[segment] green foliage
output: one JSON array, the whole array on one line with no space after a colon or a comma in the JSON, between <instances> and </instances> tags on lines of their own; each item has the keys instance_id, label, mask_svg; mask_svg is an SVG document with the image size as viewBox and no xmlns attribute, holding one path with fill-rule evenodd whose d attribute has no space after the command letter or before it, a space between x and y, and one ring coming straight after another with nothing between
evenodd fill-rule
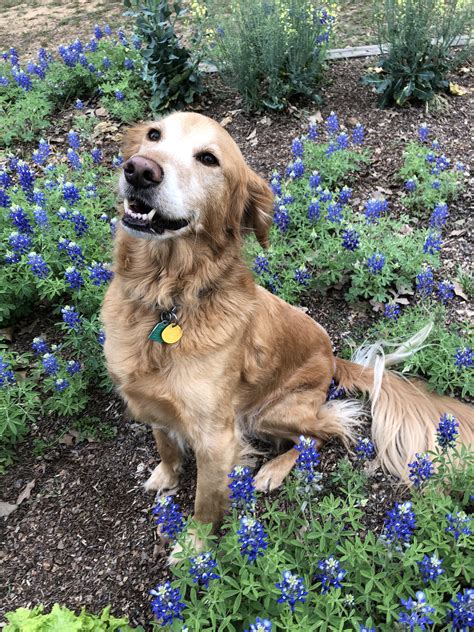
<instances>
[{"instance_id":1,"label":"green foliage","mask_svg":"<svg viewBox=\"0 0 474 632\"><path fill-rule=\"evenodd\" d=\"M209 545L216 560L219 579L211 581L208 589L198 588L189 572L190 564L186 551L181 563L171 569L176 578L172 585L179 588L187 608L183 611L184 621L168 628L177 631L185 625L190 632L209 632L217 630L236 632L246 629L259 617L271 620L275 631L305 630L309 632L323 629L357 631L363 625L385 632L395 631L401 606L400 600L415 596L416 591L425 590L427 602L436 609L432 616L437 629L446 630L446 615L450 608L449 601L457 592L470 585L474 574L474 560L470 554L473 536L461 535L457 541L445 530L448 525L447 514L467 510L469 503L469 482L474 475L474 454L463 447L458 452L436 453L432 458L438 470L421 491L413 491L411 501L417 524L412 541L403 547L391 544L368 526L366 513L376 511L371 505L370 494L365 484L368 476L345 460L331 479L339 484L338 496L322 491L320 486L302 489L299 476L292 474L278 498L264 501L258 519L264 526L268 542L267 550L252 563L241 551L237 531L240 525L236 510L226 521L218 545ZM275 585L287 569L302 578L308 594L304 603L298 602L293 614L287 604L277 603L280 593ZM315 578L319 562L333 556L346 572L340 588L332 587L325 593L319 580ZM425 555L437 555L442 561L443 575L424 585L418 564ZM186 538L180 540L186 548ZM330 622L326 628L322 622Z\"/></svg>"},{"instance_id":2,"label":"green foliage","mask_svg":"<svg viewBox=\"0 0 474 632\"><path fill-rule=\"evenodd\" d=\"M31 74L32 90L25 91L18 87L14 80L10 63L6 62L0 64L0 73L10 81L7 86L0 85L0 146L10 146L16 142L29 142L35 140L49 127L51 116L57 111L78 99L89 99L98 95L100 105L106 108L113 117L126 123L130 123L144 116L146 99L144 95L141 74L142 61L139 52L132 47L126 46L113 39L103 38L97 42L97 50L85 52L89 66L78 63L71 67L67 66L62 60L51 59L43 78ZM133 68L128 69L123 66L126 59L132 60ZM116 100L116 91L121 91L124 95L124 100ZM109 59L110 65L104 65L104 58Z\"/></svg>"},{"instance_id":3,"label":"green foliage","mask_svg":"<svg viewBox=\"0 0 474 632\"><path fill-rule=\"evenodd\" d=\"M212 61L216 63L225 82L241 94L247 107L254 109L268 108L273 109L282 109L292 97L303 95L318 101L317 85L322 77L323 68L334 18L308 0L291 0L287 3L280 0L239 0L228 5L217 2L208 3L208 23L213 34L208 53Z\"/></svg>"},{"instance_id":4,"label":"green foliage","mask_svg":"<svg viewBox=\"0 0 474 632\"><path fill-rule=\"evenodd\" d=\"M445 307L426 301L403 311L399 319L395 322L389 319L383 319L368 332L368 340L383 340L395 346L406 340L419 331L430 322L433 322L433 328L422 349L402 363L403 371L412 374L424 376L428 381L428 385L433 389L441 393L461 392L461 396L474 396L474 367L459 369L455 363L455 356L457 349L467 346L474 347L474 328L466 323L462 332L460 326L446 325L447 317Z\"/></svg>"},{"instance_id":5,"label":"green foliage","mask_svg":"<svg viewBox=\"0 0 474 632\"><path fill-rule=\"evenodd\" d=\"M180 0L169 1L165 0L125 0L124 3L128 10L125 14L135 19L136 30L142 42L143 80L149 84L151 95L151 107L154 112L167 111L191 103L202 90L198 56L183 44L182 38L178 34L179 26L187 12Z\"/></svg>"},{"instance_id":6,"label":"green foliage","mask_svg":"<svg viewBox=\"0 0 474 632\"><path fill-rule=\"evenodd\" d=\"M74 429L80 433L80 439L103 440L109 440L114 438L117 434L117 427L107 422L103 421L98 417L94 416L82 416L74 422Z\"/></svg>"},{"instance_id":7,"label":"green foliage","mask_svg":"<svg viewBox=\"0 0 474 632\"><path fill-rule=\"evenodd\" d=\"M6 614L7 624L3 631L8 632L124 632L144 632L142 627L131 627L125 618L118 618L110 615L110 606L106 607L100 615L89 614L83 609L79 615L65 607L55 603L49 613L44 614L44 606L38 605L31 609L21 608Z\"/></svg>"},{"instance_id":8,"label":"green foliage","mask_svg":"<svg viewBox=\"0 0 474 632\"><path fill-rule=\"evenodd\" d=\"M456 0L441 2L437 0L384 0L383 9L378 2L374 2L374 13L380 46L389 44L380 64L381 71L372 72L364 77L364 82L374 87L381 108L394 104L402 106L412 100L426 102L431 101L438 92L446 91L449 86L448 76L450 71L461 63L470 55L471 50L468 46L460 50L452 49L452 45L460 35L470 35L472 28L472 5Z\"/></svg>"},{"instance_id":9,"label":"green foliage","mask_svg":"<svg viewBox=\"0 0 474 632\"><path fill-rule=\"evenodd\" d=\"M411 178L415 184L416 190L404 196L403 203L409 209L433 209L436 204L446 202L457 197L463 189L463 172L450 165L447 169L439 170L436 165L436 161L440 158L439 154L427 145L412 141L407 146L404 152L404 161L398 175L403 182Z\"/></svg>"}]
</instances>

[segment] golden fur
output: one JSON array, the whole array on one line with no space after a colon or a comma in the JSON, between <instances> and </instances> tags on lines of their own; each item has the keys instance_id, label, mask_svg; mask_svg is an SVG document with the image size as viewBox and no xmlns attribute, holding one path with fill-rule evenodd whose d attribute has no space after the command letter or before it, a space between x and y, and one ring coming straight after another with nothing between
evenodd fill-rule
<instances>
[{"instance_id":1,"label":"golden fur","mask_svg":"<svg viewBox=\"0 0 474 632\"><path fill-rule=\"evenodd\" d=\"M184 443L195 452L198 470L195 518L218 525L227 505L227 475L238 462L244 433L256 433L297 442L299 435L313 436L320 442L335 434L346 440L351 438L351 429L361 414L361 406L354 400L326 403L326 393L333 377L346 389L372 393L375 370L334 357L327 332L299 309L289 305L257 285L241 257L241 232L253 230L262 245L267 246L274 197L266 183L246 165L238 148L226 131L212 120L194 113L177 113L158 122L140 125L128 132L125 144L125 158L138 154L161 164L165 174L162 186L176 174L182 207L193 206L193 221L176 235L159 239L139 239L118 227L115 249L115 275L106 296L102 312L106 335L105 352L109 371L135 419L151 424L161 460L146 485L161 490L177 486ZM383 467L406 478L406 466L414 454L432 446L435 426L441 413L452 411L461 422L464 441L473 441L473 408L429 393L420 381L411 382L385 371L380 392L373 406L373 435ZM161 312L176 306L184 337L175 345L160 344L147 339ZM295 462L297 453L294 448L266 464L255 478L258 488L273 488L280 484ZM211 146L221 165L210 169L192 160L193 151ZM149 143L146 135L150 127L161 129L164 143Z\"/></svg>"}]
</instances>

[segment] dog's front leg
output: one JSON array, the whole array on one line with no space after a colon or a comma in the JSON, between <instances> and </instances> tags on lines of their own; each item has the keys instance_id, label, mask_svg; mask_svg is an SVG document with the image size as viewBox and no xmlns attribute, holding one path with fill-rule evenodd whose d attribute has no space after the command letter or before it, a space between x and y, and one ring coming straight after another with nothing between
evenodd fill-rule
<instances>
[{"instance_id":1,"label":"dog's front leg","mask_svg":"<svg viewBox=\"0 0 474 632\"><path fill-rule=\"evenodd\" d=\"M151 475L145 483L145 490L156 490L160 492L174 489L178 486L180 473L183 459L183 450L178 439L178 437L169 432L165 432L157 426L153 424L152 428L155 441L161 460L161 462L154 470Z\"/></svg>"}]
</instances>

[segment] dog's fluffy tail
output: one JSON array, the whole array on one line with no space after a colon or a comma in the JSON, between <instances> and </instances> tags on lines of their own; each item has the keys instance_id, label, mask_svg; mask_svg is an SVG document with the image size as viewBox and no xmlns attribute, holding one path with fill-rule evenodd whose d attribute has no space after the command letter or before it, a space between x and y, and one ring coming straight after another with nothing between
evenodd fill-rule
<instances>
[{"instance_id":1,"label":"dog's fluffy tail","mask_svg":"<svg viewBox=\"0 0 474 632\"><path fill-rule=\"evenodd\" d=\"M408 464L414 459L415 454L434 449L436 429L442 414L447 413L453 414L459 423L460 440L465 444L474 446L474 408L448 397L440 396L429 391L425 383L418 379L408 379L396 373L384 370L386 367L397 363L415 353L423 344L431 329L431 324L422 330L388 356L384 356L383 347L380 343L360 348L355 354L352 362L337 358L335 376L340 386L351 392L357 389L369 395L371 402L372 424L372 438L377 450L382 467L405 481L408 477Z\"/></svg>"}]
</instances>

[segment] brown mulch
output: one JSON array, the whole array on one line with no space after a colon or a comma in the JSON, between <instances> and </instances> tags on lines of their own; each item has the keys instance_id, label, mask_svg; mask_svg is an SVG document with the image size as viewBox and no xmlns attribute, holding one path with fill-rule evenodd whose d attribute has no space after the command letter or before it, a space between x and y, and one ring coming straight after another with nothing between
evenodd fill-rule
<instances>
[{"instance_id":1,"label":"brown mulch","mask_svg":"<svg viewBox=\"0 0 474 632\"><path fill-rule=\"evenodd\" d=\"M4 579L1 607L4 611L41 602L49 605L57 601L78 611L83 605L95 613L111 602L115 614L125 614L135 623L145 624L150 618L148 590L167 576L166 553L156 537L150 512L154 497L145 493L141 486L157 461L152 435L147 427L124 419L123 407L116 396L100 394L85 412L117 428L116 438L104 441L56 443L37 458L33 452L33 440L41 437L53 441L68 427L66 419L38 418L30 435L19 447L17 461L3 478L1 499L14 504L29 482L35 481L30 494L6 519L0 519L3 547L1 562ZM333 63L328 73L329 82L323 89L324 104L320 109L323 118L335 109L344 125L352 126L358 120L367 127L367 144L373 152L372 166L353 180L354 196L360 205L377 190L387 195L394 212L399 212L400 185L393 176L401 162L402 149L408 139L413 138L420 123L426 121L450 158L469 163L473 150L468 124L472 116L472 92L463 97L449 99L449 109L439 115L426 114L421 107L382 111L376 108L374 96L357 82L367 62L349 61ZM248 163L267 178L273 169L283 169L289 158L291 140L306 129L308 116L318 113L318 107L306 103L286 113L250 115L241 110L235 95L220 92L216 77L209 77L210 93L202 99L201 112L220 120L230 116L227 128L238 143ZM326 297L310 294L303 301L309 312L327 328L338 349L344 340L367 328L375 317L369 310L349 308L340 292L333 291ZM452 274L458 265L466 267L472 256L472 182L451 207L451 215L445 232L450 242L444 253L444 268ZM376 471L369 478L366 522L368 527L379 529L385 511L400 493L393 480ZM191 510L195 481L194 463L190 457L177 499L187 513ZM344 455L344 449L332 440L322 450L322 470L326 477ZM453 319L464 318L472 307L458 298L453 303ZM472 75L462 74L455 81L472 90ZM451 231L467 229L465 233L450 238ZM15 344L23 345L21 335Z\"/></svg>"}]
</instances>

